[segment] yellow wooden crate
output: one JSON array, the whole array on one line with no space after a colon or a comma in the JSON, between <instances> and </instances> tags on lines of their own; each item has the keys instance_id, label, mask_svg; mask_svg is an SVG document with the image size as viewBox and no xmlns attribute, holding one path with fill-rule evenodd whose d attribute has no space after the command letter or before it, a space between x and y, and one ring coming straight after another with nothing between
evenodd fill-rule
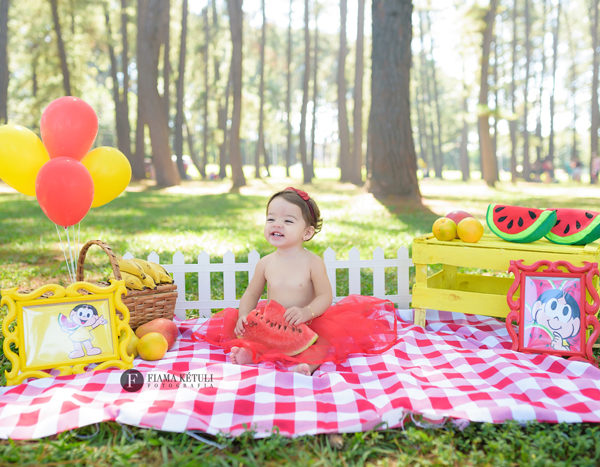
<instances>
[{"instance_id":1,"label":"yellow wooden crate","mask_svg":"<svg viewBox=\"0 0 600 467\"><path fill-rule=\"evenodd\" d=\"M412 260L415 267L415 283L412 290L412 306L415 310L415 323L425 327L426 308L497 317L506 317L510 310L507 303L507 292L515 277L507 273L511 260L523 260L526 265L541 260L556 261L563 260L580 267L585 262L600 262L600 243L596 242L586 245L558 245L543 239L530 243L515 243L505 241L494 235L486 234L478 243L467 243L457 239L450 241L439 241L431 234L414 239L412 246ZM429 266L439 265L436 272Z\"/></svg>"}]
</instances>

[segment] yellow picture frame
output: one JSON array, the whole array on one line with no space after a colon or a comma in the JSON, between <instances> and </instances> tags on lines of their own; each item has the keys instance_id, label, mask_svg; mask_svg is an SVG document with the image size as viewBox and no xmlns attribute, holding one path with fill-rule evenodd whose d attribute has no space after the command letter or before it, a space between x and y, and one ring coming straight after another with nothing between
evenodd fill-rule
<instances>
[{"instance_id":1,"label":"yellow picture frame","mask_svg":"<svg viewBox=\"0 0 600 467\"><path fill-rule=\"evenodd\" d=\"M133 356L127 353L126 349L132 334L129 324L129 311L120 298L127 292L123 281L114 281L106 287L86 282L77 282L65 287L55 284L46 285L30 292L22 293L16 288L2 290L0 304L7 306L8 312L2 324L2 332L4 336L3 350L6 357L13 367L5 373L7 385L16 385L28 378L36 378L74 374L90 370L94 371L109 368L128 369L133 366Z\"/></svg>"}]
</instances>

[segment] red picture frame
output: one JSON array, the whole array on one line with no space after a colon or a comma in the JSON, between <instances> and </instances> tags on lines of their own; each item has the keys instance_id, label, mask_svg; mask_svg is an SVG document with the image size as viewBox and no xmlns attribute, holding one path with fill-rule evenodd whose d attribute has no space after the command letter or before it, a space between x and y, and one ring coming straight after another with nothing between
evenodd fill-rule
<instances>
[{"instance_id":1,"label":"red picture frame","mask_svg":"<svg viewBox=\"0 0 600 467\"><path fill-rule=\"evenodd\" d=\"M542 260L530 265L523 264L523 260L511 260L508 272L514 274L515 278L507 294L507 300L510 311L506 318L506 327L511 337L513 350L531 353L544 353L588 361L598 365L591 348L600 334L600 324L596 315L600 305L600 299L594 283L594 278L600 275L597 263L584 262L583 266L575 266L565 261L554 262ZM514 329L514 321L517 325L518 333Z\"/></svg>"}]
</instances>

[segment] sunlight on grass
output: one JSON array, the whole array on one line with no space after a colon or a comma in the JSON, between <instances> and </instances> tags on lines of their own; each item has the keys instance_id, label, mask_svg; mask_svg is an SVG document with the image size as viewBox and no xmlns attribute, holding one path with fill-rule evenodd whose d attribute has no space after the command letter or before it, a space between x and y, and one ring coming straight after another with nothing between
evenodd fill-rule
<instances>
[{"instance_id":1,"label":"sunlight on grass","mask_svg":"<svg viewBox=\"0 0 600 467\"><path fill-rule=\"evenodd\" d=\"M129 252L135 256L144 257L155 250L165 262L177 251L182 251L187 262L196 261L199 253L205 250L215 261L228 251L232 251L239 260L244 260L253 248L263 255L272 250L263 237L263 230L266 202L274 192L291 185L306 190L319 203L324 221L323 230L305 246L320 255L330 246L340 258L346 258L350 249L356 246L363 258L371 257L374 249L380 245L388 256L395 256L397 248L410 247L413 237L428 233L435 219L453 209L464 209L483 220L489 203L498 202L543 208L573 206L595 210L600 194L600 187L579 184L501 183L495 188L490 188L481 180L470 181L427 179L421 180L420 187L423 198L421 204L394 199L378 199L361 187L336 181L339 171L317 168L318 177L311 186L300 183L300 169L295 165L291 178L286 178L282 168L273 168L274 178L254 179L250 171L246 186L237 193L230 193L231 180L205 181L186 181L176 187L157 189L147 181L133 183L126 192L107 205L90 210L80 226L80 243L93 239L103 239L118 254ZM3 221L0 233L0 255L4 260L1 275L2 287L67 280L63 254L54 225L43 214L35 199L11 191L0 183L0 215ZM97 255L89 260L93 264L106 262L106 258Z\"/></svg>"},{"instance_id":2,"label":"sunlight on grass","mask_svg":"<svg viewBox=\"0 0 600 467\"><path fill-rule=\"evenodd\" d=\"M600 187L572 183L555 185L502 182L492 189L479 180L466 183L456 179L445 181L426 179L421 181L422 204L395 199L378 199L362 188L337 182L338 172L318 170L319 176L311 185L302 185L298 166L292 170L293 178L285 178L282 170L273 170L277 178L254 180L249 170L248 184L235 194L229 192L231 181L187 181L176 187L157 189L148 182L133 183L124 194L105 206L91 210L81 224L81 243L91 239L103 239L118 255L127 252L142 258L155 250L166 263L177 250L183 252L186 262L195 262L201 250L209 253L212 262L219 262L226 251L231 250L239 261L246 261L249 250L256 249L262 256L273 250L263 237L265 203L272 193L291 185L307 190L320 206L324 220L323 230L305 246L320 255L330 246L339 259L347 258L350 249L356 246L362 258L370 258L376 246L381 246L388 257L395 256L397 248L410 247L414 237L429 232L434 219L453 209L465 209L483 220L489 203L502 203L536 207L575 207L597 210ZM169 451L174 466L178 459L199 459L207 465L278 465L282 464L307 465L319 462L324 465L408 465L424 463L455 465L517 465L521 463L552 464L558 459L576 460L582 465L597 465L599 427L592 424L521 424L511 422L500 425L473 423L463 430L449 424L442 430L422 429L409 424L402 430L389 430L344 434L344 451L333 449L325 436L286 438L276 435L256 441L250 432L234 439L221 436L214 437L227 448L221 451L206 444L191 442L187 435L131 427L127 432L116 422L101 423L97 434L85 440L77 437L91 434L90 426L61 433L48 441L0 443L0 458L24 465L40 464L40 455L57 463L76 463L85 458L97 460L103 465L145 464L156 465L163 463ZM14 193L0 182L0 259L0 287L35 288L48 283L68 284L63 254L54 225L45 217L34 198ZM110 273L109 260L101 249L89 250L85 264L85 280L94 280ZM187 300L198 299L198 273L188 273L186 277ZM372 291L372 270L364 269L361 273L361 293L368 294ZM213 273L212 298L222 298L223 274ZM348 270L337 270L338 293L348 293ZM396 293L395 270L386 268L386 293ZM241 296L248 275L238 272L237 297ZM5 358L0 364L0 372L8 368Z\"/></svg>"}]
</instances>

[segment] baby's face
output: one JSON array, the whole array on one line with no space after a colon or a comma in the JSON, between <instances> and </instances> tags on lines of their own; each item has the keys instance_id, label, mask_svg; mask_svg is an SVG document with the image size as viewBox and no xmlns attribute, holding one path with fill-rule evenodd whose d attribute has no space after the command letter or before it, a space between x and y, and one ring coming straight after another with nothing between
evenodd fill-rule
<instances>
[{"instance_id":1,"label":"baby's face","mask_svg":"<svg viewBox=\"0 0 600 467\"><path fill-rule=\"evenodd\" d=\"M282 247L295 245L309 239L311 227L307 225L303 217L300 207L287 201L281 197L276 197L270 203L267 210L267 216L264 231L265 238L270 244L276 247Z\"/></svg>"}]
</instances>

